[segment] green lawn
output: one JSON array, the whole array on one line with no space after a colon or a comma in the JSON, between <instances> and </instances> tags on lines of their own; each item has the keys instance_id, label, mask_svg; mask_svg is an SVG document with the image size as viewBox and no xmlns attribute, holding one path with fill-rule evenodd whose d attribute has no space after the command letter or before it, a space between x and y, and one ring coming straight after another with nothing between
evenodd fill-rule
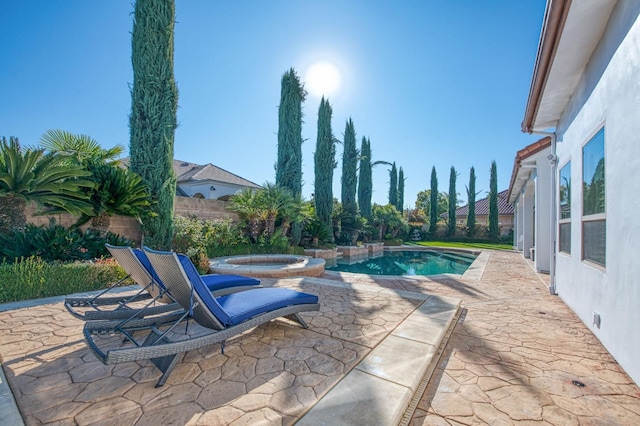
<instances>
[{"instance_id":1,"label":"green lawn","mask_svg":"<svg viewBox=\"0 0 640 426\"><path fill-rule=\"evenodd\" d=\"M472 242L455 242L433 241L423 241L421 242L405 242L405 244L411 244L430 247L432 246L452 248L473 249L483 249L506 250L513 250L513 246L509 244L476 243Z\"/></svg>"}]
</instances>

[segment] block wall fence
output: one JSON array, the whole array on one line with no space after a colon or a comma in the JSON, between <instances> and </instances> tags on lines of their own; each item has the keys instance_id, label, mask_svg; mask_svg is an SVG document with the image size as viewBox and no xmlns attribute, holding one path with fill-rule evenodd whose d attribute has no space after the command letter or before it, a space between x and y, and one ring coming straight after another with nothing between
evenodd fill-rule
<instances>
[{"instance_id":1,"label":"block wall fence","mask_svg":"<svg viewBox=\"0 0 640 426\"><path fill-rule=\"evenodd\" d=\"M235 213L228 210L230 202L226 201L183 197L175 197L174 216L194 216L202 220L214 220L229 219L233 222L239 222L239 216ZM141 227L135 219L123 216L113 216L111 220L109 231L127 238L135 242L138 247L141 243L142 237ZM48 225L50 217L55 219L56 223L67 227L72 225L77 220L74 216L67 214L62 214L43 216L34 216L35 209L35 205L28 205L26 212L28 222L37 225Z\"/></svg>"}]
</instances>

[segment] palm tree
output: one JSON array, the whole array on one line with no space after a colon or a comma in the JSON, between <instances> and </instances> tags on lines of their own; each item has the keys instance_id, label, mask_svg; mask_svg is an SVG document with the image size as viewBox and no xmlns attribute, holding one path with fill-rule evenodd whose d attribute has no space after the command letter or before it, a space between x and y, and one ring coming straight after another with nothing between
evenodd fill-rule
<instances>
[{"instance_id":1,"label":"palm tree","mask_svg":"<svg viewBox=\"0 0 640 426\"><path fill-rule=\"evenodd\" d=\"M4 137L0 140L0 199L0 230L4 232L12 228L23 228L26 224L26 216L25 211L27 202L35 202L40 210L45 207L52 207L76 215L91 214L91 207L87 200L86 190L93 187L94 183L84 178L91 174L79 164L70 164L68 154L57 152L45 153L45 149L36 149L30 148L22 149L17 138L11 136L8 143Z\"/></svg>"},{"instance_id":2,"label":"palm tree","mask_svg":"<svg viewBox=\"0 0 640 426\"><path fill-rule=\"evenodd\" d=\"M82 215L76 225L81 225L91 220L91 227L105 234L110 226L111 217L115 215L121 215L135 218L141 224L143 217L147 215L152 204L148 186L139 175L128 170L116 166L100 165L92 170L92 178L98 184L96 188L89 190L91 203L93 207L92 215Z\"/></svg>"},{"instance_id":3,"label":"palm tree","mask_svg":"<svg viewBox=\"0 0 640 426\"><path fill-rule=\"evenodd\" d=\"M282 220L281 227L282 235L288 235L292 224L299 224L304 227L306 221L312 216L304 208L309 205L301 198L295 198L291 196L289 197L280 209L279 216Z\"/></svg>"},{"instance_id":4,"label":"palm tree","mask_svg":"<svg viewBox=\"0 0 640 426\"><path fill-rule=\"evenodd\" d=\"M294 203L294 198L289 190L285 188L268 182L264 184L262 189L257 192L256 199L261 218L265 221L265 233L268 238L273 235L275 231L275 223L277 218L289 204Z\"/></svg>"},{"instance_id":5,"label":"palm tree","mask_svg":"<svg viewBox=\"0 0 640 426\"><path fill-rule=\"evenodd\" d=\"M84 164L89 161L104 163L111 165L119 164L118 158L124 151L124 147L119 144L109 149L103 149L96 140L87 135L76 135L66 131L55 129L47 131L41 138L39 145L49 151L61 152L65 152L74 157L78 163Z\"/></svg>"},{"instance_id":6,"label":"palm tree","mask_svg":"<svg viewBox=\"0 0 640 426\"><path fill-rule=\"evenodd\" d=\"M98 142L86 135L77 135L61 130L48 130L41 139L41 146L51 151L65 153L91 173L90 179L95 183L94 187L86 190L88 197L93 209L92 214L82 214L75 226L79 226L91 221L91 227L105 234L110 225L112 215L118 215L132 217L142 224L142 218L148 214L151 204L151 198L148 186L139 175L120 166L120 161L116 158L123 152L124 147L117 145L109 149L103 149Z\"/></svg>"},{"instance_id":7,"label":"palm tree","mask_svg":"<svg viewBox=\"0 0 640 426\"><path fill-rule=\"evenodd\" d=\"M249 235L252 241L253 242L257 242L260 230L260 220L261 212L258 206L256 192L251 188L244 188L230 198L230 204L229 209L237 213L242 220L246 221L249 229Z\"/></svg>"}]
</instances>

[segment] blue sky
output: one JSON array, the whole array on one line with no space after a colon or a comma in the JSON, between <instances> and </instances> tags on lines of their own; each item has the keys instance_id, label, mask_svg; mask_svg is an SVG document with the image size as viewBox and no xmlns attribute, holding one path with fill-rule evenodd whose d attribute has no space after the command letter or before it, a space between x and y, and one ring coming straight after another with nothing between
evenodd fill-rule
<instances>
[{"instance_id":1,"label":"blue sky","mask_svg":"<svg viewBox=\"0 0 640 426\"><path fill-rule=\"evenodd\" d=\"M371 0L315 1L281 0L230 1L176 0L175 73L180 95L175 146L176 159L204 164L209 162L257 183L273 182L277 148L278 110L281 76L292 66L305 82L307 70L318 61L330 62L339 70L341 78L338 90L328 96L333 108L333 132L341 140L348 117L354 121L359 147L362 136L370 138L374 160L395 161L405 173L405 207L414 205L417 192L429 188L431 167L436 166L440 191L448 191L450 166L458 170L457 190L465 200L470 166L475 166L479 198L487 195L491 160L497 161L499 190L507 189L516 151L538 139L520 132L545 7L545 0L456 0L377 1ZM132 0L23 0L3 3L3 36L0 40L0 136L18 136L24 145L36 145L43 133L52 128L89 135L106 147L129 144L128 116L130 111ZM311 93L304 104L303 195L308 199L313 191L313 153L315 149L319 98ZM374 202L387 203L389 175L386 166L374 168ZM338 167L334 173L334 196L339 196L342 146L338 146Z\"/></svg>"}]
</instances>

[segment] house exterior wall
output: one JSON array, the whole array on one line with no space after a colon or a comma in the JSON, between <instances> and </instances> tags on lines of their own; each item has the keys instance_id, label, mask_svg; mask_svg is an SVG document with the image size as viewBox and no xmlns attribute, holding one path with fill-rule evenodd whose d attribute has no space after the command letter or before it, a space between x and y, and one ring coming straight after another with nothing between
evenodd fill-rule
<instances>
[{"instance_id":1,"label":"house exterior wall","mask_svg":"<svg viewBox=\"0 0 640 426\"><path fill-rule=\"evenodd\" d=\"M552 170L548 159L539 155L536 161L535 194L535 228L536 230L534 238L535 256L535 267L538 272L543 272L548 273L550 269L552 251L551 232L551 202L552 198L551 185L551 176Z\"/></svg>"},{"instance_id":2,"label":"house exterior wall","mask_svg":"<svg viewBox=\"0 0 640 426\"><path fill-rule=\"evenodd\" d=\"M235 194L243 188L241 187L212 181L208 182L195 184L189 183L180 183L179 186L184 193L192 197L196 194L202 194L205 199L212 199L214 200L226 195L231 195ZM211 190L212 186L215 190Z\"/></svg>"},{"instance_id":3,"label":"house exterior wall","mask_svg":"<svg viewBox=\"0 0 640 426\"><path fill-rule=\"evenodd\" d=\"M640 321L640 263L636 259L640 238L640 223L637 216L640 211L640 177L636 174L640 167L640 121L637 116L640 102L640 2L618 2L612 13L604 33L585 70L578 85L561 117L556 130L558 138L557 153L560 166L571 160L571 255L560 253L557 246L556 289L558 294L593 332L636 383L640 383L640 332L636 329ZM582 148L604 125L605 164L606 260L606 267L599 267L582 260ZM593 326L593 311L601 315L601 327Z\"/></svg>"},{"instance_id":4,"label":"house exterior wall","mask_svg":"<svg viewBox=\"0 0 640 426\"><path fill-rule=\"evenodd\" d=\"M530 180L524 187L523 193L521 195L523 202L523 206L522 213L523 217L522 221L523 225L522 229L523 239L523 254L525 258L530 258L531 249L534 245L535 223L534 219L535 215L535 194L534 181Z\"/></svg>"}]
</instances>

